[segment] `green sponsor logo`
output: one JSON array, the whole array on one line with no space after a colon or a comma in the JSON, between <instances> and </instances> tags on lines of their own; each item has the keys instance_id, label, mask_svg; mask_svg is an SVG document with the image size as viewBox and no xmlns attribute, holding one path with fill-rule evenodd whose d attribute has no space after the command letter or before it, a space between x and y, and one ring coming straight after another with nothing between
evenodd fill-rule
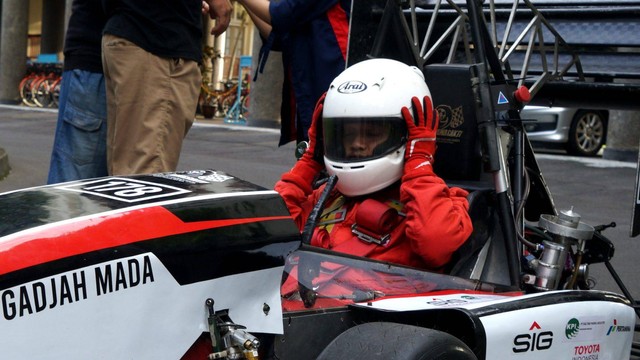
<instances>
[{"instance_id":1,"label":"green sponsor logo","mask_svg":"<svg viewBox=\"0 0 640 360\"><path fill-rule=\"evenodd\" d=\"M574 318L573 318L568 321L568 322L565 329L565 336L569 339L576 337L579 332L579 328L580 324L578 319Z\"/></svg>"}]
</instances>

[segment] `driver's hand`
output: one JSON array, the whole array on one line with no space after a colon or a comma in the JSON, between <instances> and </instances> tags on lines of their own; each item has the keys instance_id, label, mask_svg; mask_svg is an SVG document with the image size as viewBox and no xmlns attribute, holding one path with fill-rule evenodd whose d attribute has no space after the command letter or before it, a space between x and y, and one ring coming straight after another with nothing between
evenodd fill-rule
<instances>
[{"instance_id":1,"label":"driver's hand","mask_svg":"<svg viewBox=\"0 0 640 360\"><path fill-rule=\"evenodd\" d=\"M432 164L434 155L436 150L436 136L438 125L438 119L437 112L434 110L431 98L426 95L422 100L417 97L413 97L411 101L412 105L411 111L406 107L401 108L401 112L407 126L408 132L408 138L407 147L405 153L405 158L407 161L415 158L424 159Z\"/></svg>"},{"instance_id":2,"label":"driver's hand","mask_svg":"<svg viewBox=\"0 0 640 360\"><path fill-rule=\"evenodd\" d=\"M324 144L322 134L323 130L322 125L322 118L324 102L326 91L319 99L314 110L312 118L312 122L308 132L309 142L309 146L304 155L309 157L316 162L323 166L324 166Z\"/></svg>"}]
</instances>

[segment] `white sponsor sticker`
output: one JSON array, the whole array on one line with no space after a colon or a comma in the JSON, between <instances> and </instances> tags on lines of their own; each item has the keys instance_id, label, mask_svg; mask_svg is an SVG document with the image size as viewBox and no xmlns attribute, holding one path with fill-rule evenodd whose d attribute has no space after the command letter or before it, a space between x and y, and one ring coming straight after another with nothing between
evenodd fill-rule
<instances>
[{"instance_id":1,"label":"white sponsor sticker","mask_svg":"<svg viewBox=\"0 0 640 360\"><path fill-rule=\"evenodd\" d=\"M189 190L183 189L169 185L125 178L111 177L87 182L75 183L56 187L57 189L66 190L103 197L124 202L131 203L178 195L191 192Z\"/></svg>"}]
</instances>

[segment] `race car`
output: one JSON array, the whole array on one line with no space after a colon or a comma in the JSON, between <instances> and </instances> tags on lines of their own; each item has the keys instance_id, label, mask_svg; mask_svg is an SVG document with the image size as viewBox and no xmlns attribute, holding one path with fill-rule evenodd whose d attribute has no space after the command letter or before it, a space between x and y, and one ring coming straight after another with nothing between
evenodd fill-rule
<instances>
[{"instance_id":1,"label":"race car","mask_svg":"<svg viewBox=\"0 0 640 360\"><path fill-rule=\"evenodd\" d=\"M42 186L0 194L0 354L6 359L341 359L628 359L639 348L633 341L639 307L621 283L622 294L591 289L587 266L597 263L608 264L615 252L612 244L602 233L606 226L593 227L582 222L576 210L556 210L517 113L531 94L502 76L478 27L478 2L467 1L466 26L473 29L476 60L468 64L420 63L441 120L434 169L448 184L469 190L469 211L474 231L443 270L430 271L354 256L310 246L307 231L300 232L279 194L219 170L199 170L131 176L115 176ZM402 1L389 0L382 22L397 24L409 14ZM377 44L369 55L383 58L388 52ZM308 220L312 225L323 211L321 201ZM414 64L416 52L409 48L404 62ZM411 27L403 26L379 32L386 34ZM335 179L326 180L329 191Z\"/></svg>"},{"instance_id":2,"label":"race car","mask_svg":"<svg viewBox=\"0 0 640 360\"><path fill-rule=\"evenodd\" d=\"M92 179L26 189L0 194L0 300L2 308L0 347L3 358L46 359L126 358L201 359L329 359L360 358L410 359L498 359L515 358L629 359L636 314L627 297L613 293L585 289L582 268L602 256L608 241L570 212L543 216L527 237L545 248L538 253L528 253L521 289L510 285L505 277L507 259L500 232L488 230L495 194L477 189L470 205L476 231L445 272L431 272L342 254L306 245L279 195L220 171L196 170L184 172Z\"/></svg>"}]
</instances>

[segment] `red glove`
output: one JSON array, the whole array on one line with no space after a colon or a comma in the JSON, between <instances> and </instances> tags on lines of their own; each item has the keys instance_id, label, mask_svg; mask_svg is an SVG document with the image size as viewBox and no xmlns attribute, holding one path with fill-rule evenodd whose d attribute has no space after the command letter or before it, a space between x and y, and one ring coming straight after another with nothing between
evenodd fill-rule
<instances>
[{"instance_id":1,"label":"red glove","mask_svg":"<svg viewBox=\"0 0 640 360\"><path fill-rule=\"evenodd\" d=\"M421 102L419 98L413 97L411 101L412 105L412 112L406 106L401 109L402 116L406 122L408 133L408 140L405 153L405 159L407 163L415 159L421 162L415 166L432 165L433 159L436 149L436 134L438 126L438 117L436 112L433 107L432 101L429 96L425 96Z\"/></svg>"},{"instance_id":2,"label":"red glove","mask_svg":"<svg viewBox=\"0 0 640 360\"><path fill-rule=\"evenodd\" d=\"M322 136L322 116L324 100L326 96L326 91L319 99L314 110L311 126L308 131L309 145L304 154L305 157L307 157L324 166L324 150L323 148L324 144Z\"/></svg>"}]
</instances>

